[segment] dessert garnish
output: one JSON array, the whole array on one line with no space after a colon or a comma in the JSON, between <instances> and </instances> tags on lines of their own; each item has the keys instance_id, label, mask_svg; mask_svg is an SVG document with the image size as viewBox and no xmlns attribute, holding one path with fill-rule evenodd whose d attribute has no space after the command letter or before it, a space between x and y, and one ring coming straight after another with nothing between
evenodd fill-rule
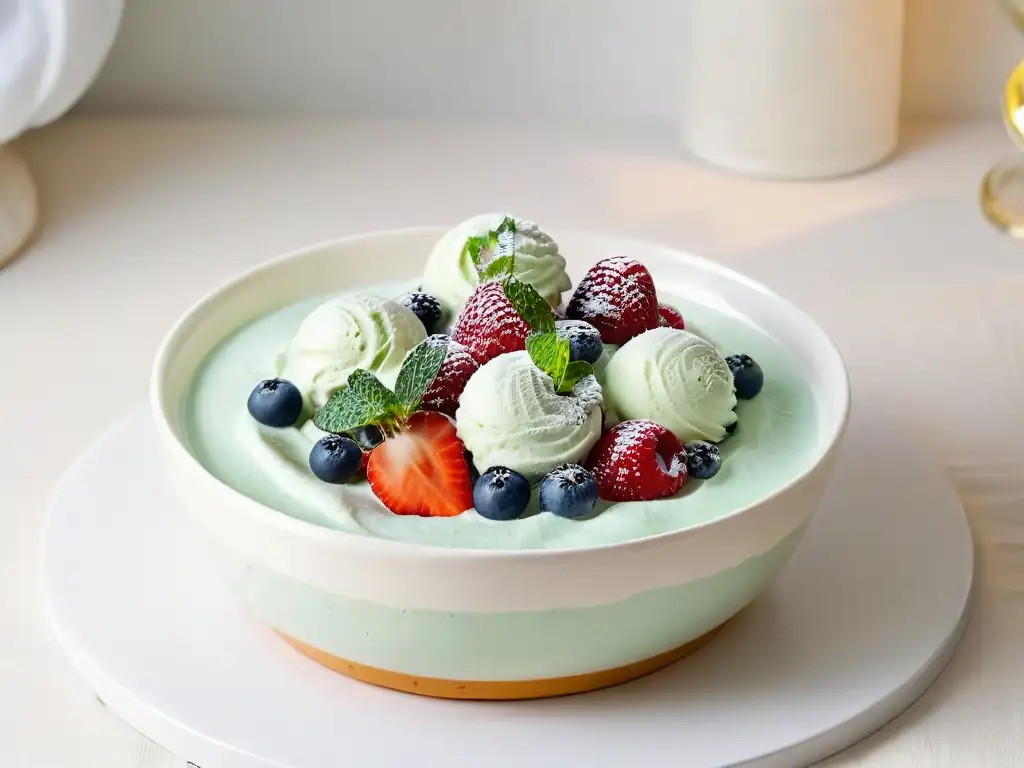
<instances>
[{"instance_id":1,"label":"dessert garnish","mask_svg":"<svg viewBox=\"0 0 1024 768\"><path fill-rule=\"evenodd\" d=\"M740 399L750 399L754 397L761 391L764 381L763 369L748 355L744 354L737 354L726 357L726 362L733 375L736 395Z\"/></svg>"},{"instance_id":2,"label":"dessert garnish","mask_svg":"<svg viewBox=\"0 0 1024 768\"><path fill-rule=\"evenodd\" d=\"M632 420L620 423L605 433L591 451L585 463L594 473L600 498L611 501L644 501L670 496L677 492L688 479L686 450L678 438L668 428L649 420Z\"/></svg>"},{"instance_id":3,"label":"dessert garnish","mask_svg":"<svg viewBox=\"0 0 1024 768\"><path fill-rule=\"evenodd\" d=\"M561 304L562 293L570 289L572 284L565 270L566 262L553 238L532 222L500 213L488 213L464 220L444 234L431 251L424 268L420 289L437 298L448 317L454 318L482 279L481 274L497 256L502 247L514 249L518 256L517 275L523 281L531 284L552 307ZM505 241L499 245L499 236Z\"/></svg>"},{"instance_id":4,"label":"dessert garnish","mask_svg":"<svg viewBox=\"0 0 1024 768\"><path fill-rule=\"evenodd\" d=\"M570 362L581 361L593 364L600 358L603 351L603 344L599 331L588 323L580 320L556 320L555 331L559 338L565 339L569 342Z\"/></svg>"},{"instance_id":5,"label":"dessert garnish","mask_svg":"<svg viewBox=\"0 0 1024 768\"><path fill-rule=\"evenodd\" d=\"M458 438L454 424L442 413L418 411L408 418L403 429L389 437L370 454L367 475L371 489L385 507L395 514L446 517L456 516L474 507L469 467L466 460L462 441Z\"/></svg>"},{"instance_id":6,"label":"dessert garnish","mask_svg":"<svg viewBox=\"0 0 1024 768\"><path fill-rule=\"evenodd\" d=\"M494 236L498 249L494 258L481 273L482 284L475 290L458 316L452 332L452 339L466 346L482 365L500 355L525 349L536 366L549 375L555 383L556 392L571 393L576 383L593 372L592 364L583 360L571 360L571 341L557 332L556 317L551 307L530 284L522 281L516 276L516 254L510 250L515 230L515 223L507 218ZM484 246L470 242L468 246L471 255Z\"/></svg>"},{"instance_id":7,"label":"dessert garnish","mask_svg":"<svg viewBox=\"0 0 1024 768\"><path fill-rule=\"evenodd\" d=\"M309 455L309 466L314 475L322 481L333 484L346 484L356 476L363 464L363 451L352 438L342 435L327 435L319 440L314 446Z\"/></svg>"},{"instance_id":8,"label":"dessert garnish","mask_svg":"<svg viewBox=\"0 0 1024 768\"><path fill-rule=\"evenodd\" d=\"M530 500L531 490L528 480L521 474L505 467L497 466L489 469L476 480L473 492L473 503L478 513L484 517L492 520L503 521L516 519L524 512Z\"/></svg>"},{"instance_id":9,"label":"dessert garnish","mask_svg":"<svg viewBox=\"0 0 1024 768\"><path fill-rule=\"evenodd\" d=\"M717 445L704 441L695 441L685 445L687 471L692 478L706 480L715 476L721 468L721 454Z\"/></svg>"},{"instance_id":10,"label":"dessert garnish","mask_svg":"<svg viewBox=\"0 0 1024 768\"><path fill-rule=\"evenodd\" d=\"M658 307L661 325L678 329L679 330L685 330L685 322L680 312L667 304L661 303Z\"/></svg>"},{"instance_id":11,"label":"dessert garnish","mask_svg":"<svg viewBox=\"0 0 1024 768\"><path fill-rule=\"evenodd\" d=\"M570 319L583 320L597 328L605 344L623 344L637 335L662 324L654 281L646 267L638 261L624 257L612 257L598 262L587 273L580 282L567 307L566 315Z\"/></svg>"},{"instance_id":12,"label":"dessert garnish","mask_svg":"<svg viewBox=\"0 0 1024 768\"><path fill-rule=\"evenodd\" d=\"M301 415L303 407L303 399L300 390L289 381L278 378L261 381L250 394L247 403L247 408L250 414L256 421L265 426L279 428L294 426Z\"/></svg>"},{"instance_id":13,"label":"dessert garnish","mask_svg":"<svg viewBox=\"0 0 1024 768\"><path fill-rule=\"evenodd\" d=\"M681 441L705 440L717 443L726 437L726 427L736 421L733 376L723 357L710 342L688 331L665 327L657 327L634 337L615 353L604 372L605 397L616 414L623 420L638 419L651 420L671 430Z\"/></svg>"},{"instance_id":14,"label":"dessert garnish","mask_svg":"<svg viewBox=\"0 0 1024 768\"><path fill-rule=\"evenodd\" d=\"M480 365L466 347L444 335L431 335L424 343L435 345L442 345L446 348L445 358L438 372L422 398L421 407L426 410L444 413L454 419L460 398L471 376L479 369Z\"/></svg>"},{"instance_id":15,"label":"dessert garnish","mask_svg":"<svg viewBox=\"0 0 1024 768\"><path fill-rule=\"evenodd\" d=\"M314 416L314 424L323 431L337 435L369 426L377 427L386 438L370 452L366 470L371 489L386 507L395 514L430 516L455 516L473 507L470 474L463 446L450 419L441 413L419 411L422 399L444 363L447 345L435 339L432 343L422 342L409 353L397 377L394 391L390 390L368 371L360 369L350 375L345 388L335 393Z\"/></svg>"},{"instance_id":16,"label":"dessert garnish","mask_svg":"<svg viewBox=\"0 0 1024 768\"><path fill-rule=\"evenodd\" d=\"M594 473L577 464L563 464L549 472L541 481L539 488L539 502L541 511L551 513L561 517L572 518L582 517L592 512L598 499L598 487Z\"/></svg>"},{"instance_id":17,"label":"dessert garnish","mask_svg":"<svg viewBox=\"0 0 1024 768\"><path fill-rule=\"evenodd\" d=\"M435 333L442 319L443 313L440 302L434 297L426 293L418 291L411 291L400 297L398 302L412 311L421 321L428 335Z\"/></svg>"},{"instance_id":18,"label":"dessert garnish","mask_svg":"<svg viewBox=\"0 0 1024 768\"><path fill-rule=\"evenodd\" d=\"M295 384L303 394L307 413L311 413L325 404L334 393L344 387L350 374L358 369L365 369L388 386L393 386L402 364L408 353L427 336L423 325L413 312L401 304L368 292L359 292L335 297L318 306L303 320L285 351L278 374Z\"/></svg>"},{"instance_id":19,"label":"dessert garnish","mask_svg":"<svg viewBox=\"0 0 1024 768\"><path fill-rule=\"evenodd\" d=\"M497 281L488 281L481 284L473 290L459 314L451 331L451 338L468 349L471 354L481 365L502 354L525 349L526 339L530 332L530 326L507 297L504 285Z\"/></svg>"}]
</instances>

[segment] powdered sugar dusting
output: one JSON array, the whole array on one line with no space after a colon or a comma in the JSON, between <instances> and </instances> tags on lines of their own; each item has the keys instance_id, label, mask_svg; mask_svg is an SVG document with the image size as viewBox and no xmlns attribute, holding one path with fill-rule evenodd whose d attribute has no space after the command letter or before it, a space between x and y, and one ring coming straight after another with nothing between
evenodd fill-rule
<instances>
[{"instance_id":1,"label":"powdered sugar dusting","mask_svg":"<svg viewBox=\"0 0 1024 768\"><path fill-rule=\"evenodd\" d=\"M442 334L434 334L425 341L432 347L446 346L445 358L437 374L421 400L422 409L441 412L454 419L464 389L472 375L479 369L480 365L465 346Z\"/></svg>"},{"instance_id":2,"label":"powdered sugar dusting","mask_svg":"<svg viewBox=\"0 0 1024 768\"><path fill-rule=\"evenodd\" d=\"M505 294L503 285L499 282L487 282L477 287L466 303L456 320L451 333L452 339L466 348L478 362L485 363L501 354L525 349L525 341L531 330L524 319L518 314Z\"/></svg>"},{"instance_id":3,"label":"powdered sugar dusting","mask_svg":"<svg viewBox=\"0 0 1024 768\"><path fill-rule=\"evenodd\" d=\"M659 326L660 322L656 292L653 279L647 269L637 261L623 257L613 257L599 262L591 268L581 281L567 307L567 317L585 321L599 329L603 342L621 344L642 332Z\"/></svg>"},{"instance_id":4,"label":"powdered sugar dusting","mask_svg":"<svg viewBox=\"0 0 1024 768\"><path fill-rule=\"evenodd\" d=\"M687 479L685 450L673 434L663 427L648 420L633 420L620 423L606 434L592 453L591 458L601 497L613 501L649 500L671 495L677 491ZM666 448L670 451L658 451L659 446ZM667 461L664 453L670 453Z\"/></svg>"},{"instance_id":5,"label":"powdered sugar dusting","mask_svg":"<svg viewBox=\"0 0 1024 768\"><path fill-rule=\"evenodd\" d=\"M588 375L580 379L573 387L573 395L582 412L582 418L585 422L587 415L596 409L603 406L603 390L597 379L594 375Z\"/></svg>"}]
</instances>

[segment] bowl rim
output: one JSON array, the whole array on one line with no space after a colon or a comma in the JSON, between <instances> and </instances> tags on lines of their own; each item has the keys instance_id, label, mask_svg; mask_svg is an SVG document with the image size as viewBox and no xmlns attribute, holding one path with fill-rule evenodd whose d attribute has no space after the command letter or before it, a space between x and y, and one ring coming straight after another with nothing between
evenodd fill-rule
<instances>
[{"instance_id":1,"label":"bowl rim","mask_svg":"<svg viewBox=\"0 0 1024 768\"><path fill-rule=\"evenodd\" d=\"M827 332L802 309L763 284L731 268L671 245L587 230L559 230L564 236L604 240L639 250L670 251L674 257L695 268L741 284L786 307L803 325L818 336L822 352L832 358L830 364L842 371L840 391L830 393L836 398L838 419L806 468L770 493L727 514L677 530L593 546L525 549L490 549L442 546L375 537L329 528L293 516L257 501L213 475L188 449L173 429L163 387L181 332L222 297L253 278L321 250L351 245L360 241L400 236L436 234L440 238L451 226L427 225L373 230L318 241L288 251L249 268L206 292L178 317L160 343L151 368L149 387L149 409L165 452L162 458L166 468L168 451L180 467L183 463L195 478L205 483L205 489L244 509L246 516L290 535L313 539L343 551L350 548L386 555L467 560L549 560L571 556L640 550L663 546L675 540L691 538L715 526L726 524L782 497L815 475L841 442L849 422L851 396L848 367L836 343Z\"/></svg>"}]
</instances>

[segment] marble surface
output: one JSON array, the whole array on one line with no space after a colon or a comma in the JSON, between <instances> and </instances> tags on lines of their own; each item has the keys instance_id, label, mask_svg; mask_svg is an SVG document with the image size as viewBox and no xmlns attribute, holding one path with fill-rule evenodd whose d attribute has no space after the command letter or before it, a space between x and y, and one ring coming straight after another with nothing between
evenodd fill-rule
<instances>
[{"instance_id":1,"label":"marble surface","mask_svg":"<svg viewBox=\"0 0 1024 768\"><path fill-rule=\"evenodd\" d=\"M973 622L945 674L915 706L872 738L825 763L829 766L1016 766L1024 763L1024 657L1019 650L1024 640L1024 412L1011 399L1024 372L1024 247L990 229L977 210L977 181L1008 145L997 123L911 126L897 161L867 175L826 183L789 184L745 181L682 157L671 134L641 128L502 123L458 124L190 121L185 120L67 119L18 141L39 182L45 224L30 249L0 273L0 350L9 373L0 438L0 478L4 486L0 562L0 764L32 768L146 768L183 765L108 714L63 660L42 618L38 584L38 529L53 485L70 460L111 422L145 397L150 358L168 325L196 298L240 270L296 246L361 230L456 221L475 211L504 206L556 228L586 228L685 247L745 271L801 304L834 336L848 360L857 403L888 403L952 478L970 516L979 552L980 588Z\"/></svg>"}]
</instances>

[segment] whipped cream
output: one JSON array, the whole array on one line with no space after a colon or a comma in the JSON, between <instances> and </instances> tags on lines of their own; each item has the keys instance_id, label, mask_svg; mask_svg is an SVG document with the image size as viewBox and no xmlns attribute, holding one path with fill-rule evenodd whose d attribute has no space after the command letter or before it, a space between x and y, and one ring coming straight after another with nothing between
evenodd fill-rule
<instances>
[{"instance_id":1,"label":"whipped cream","mask_svg":"<svg viewBox=\"0 0 1024 768\"><path fill-rule=\"evenodd\" d=\"M682 441L705 440L719 443L727 435L726 428L736 421L733 377L725 361L712 344L690 332L664 326L640 334L617 350L604 371L605 395L612 410L620 420L648 419L669 428Z\"/></svg>"},{"instance_id":2,"label":"whipped cream","mask_svg":"<svg viewBox=\"0 0 1024 768\"><path fill-rule=\"evenodd\" d=\"M281 361L279 375L295 384L303 394L307 410L321 407L334 392L344 387L350 374L360 367L374 374L388 387L393 387L402 363L408 352L426 337L424 326L412 311L397 303L372 294L350 294L329 300L310 313L302 323L286 350Z\"/></svg>"},{"instance_id":3,"label":"whipped cream","mask_svg":"<svg viewBox=\"0 0 1024 768\"><path fill-rule=\"evenodd\" d=\"M469 380L462 395L456 417L457 431L467 450L472 453L476 467L482 472L493 466L504 466L521 473L532 483L538 481L549 471L562 463L582 461L601 435L603 393L594 376L583 377L575 386L572 394L558 395L550 377L534 365L527 352L517 351L494 358L479 369Z\"/></svg>"},{"instance_id":4,"label":"whipped cream","mask_svg":"<svg viewBox=\"0 0 1024 768\"><path fill-rule=\"evenodd\" d=\"M500 225L507 214L501 213L490 213L476 216L460 223L445 234L434 247L425 266L421 288L440 301L449 321L453 319L479 282L478 273L465 247L469 237L486 235ZM534 223L516 218L516 232L514 243L517 258L516 273L520 279L532 285L554 307L560 303L562 293L573 286L565 269L566 261L559 251L557 243ZM480 263L485 264L495 254L483 252Z\"/></svg>"}]
</instances>

